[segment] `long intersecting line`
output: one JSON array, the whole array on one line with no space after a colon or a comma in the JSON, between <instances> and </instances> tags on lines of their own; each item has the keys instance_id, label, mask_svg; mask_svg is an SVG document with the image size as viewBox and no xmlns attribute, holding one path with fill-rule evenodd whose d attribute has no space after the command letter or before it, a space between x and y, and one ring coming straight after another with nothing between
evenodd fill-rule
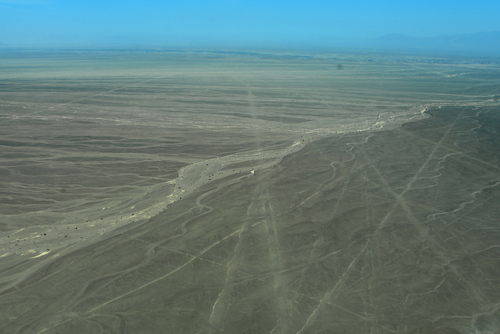
<instances>
[{"instance_id":1,"label":"long intersecting line","mask_svg":"<svg viewBox=\"0 0 500 334\"><path fill-rule=\"evenodd\" d=\"M227 239L241 232L241 228L228 235L220 240L209 246L199 253L198 255L194 256L189 260L175 269L164 275L148 282L140 286L121 295L107 301L87 311L86 314L94 312L99 309L122 298L147 287L162 280L167 278L182 269L213 248Z\"/></svg>"},{"instance_id":2,"label":"long intersecting line","mask_svg":"<svg viewBox=\"0 0 500 334\"><path fill-rule=\"evenodd\" d=\"M397 196L394 204L384 217L379 223L375 232L368 237L366 242L361 250L351 262L333 288L326 292L316 307L309 316L303 326L296 334L300 334L313 324L318 315L320 309L333 295L338 286L347 279L348 276L357 263L358 259L360 259L362 254L367 250L368 246L374 235L383 227L398 205L402 200L403 196L410 190L414 182L417 181L420 175L432 159L440 146L463 113L462 111L455 119L452 124L449 125L448 128L441 138L436 144L425 161L412 178L407 184L404 190Z\"/></svg>"}]
</instances>

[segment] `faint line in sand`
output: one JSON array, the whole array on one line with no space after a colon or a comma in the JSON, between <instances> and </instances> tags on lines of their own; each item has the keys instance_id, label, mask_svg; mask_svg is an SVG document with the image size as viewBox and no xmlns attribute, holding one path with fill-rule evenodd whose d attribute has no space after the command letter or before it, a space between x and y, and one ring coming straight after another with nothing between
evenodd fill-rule
<instances>
[{"instance_id":1,"label":"faint line in sand","mask_svg":"<svg viewBox=\"0 0 500 334\"><path fill-rule=\"evenodd\" d=\"M175 269L164 275L140 286L121 295L116 297L93 308L87 311L86 314L93 312L103 307L120 299L145 288L164 279L165 279L179 271L210 250L227 239L241 232L241 228L237 230L218 241L206 248L197 255L192 257L191 259L187 261L183 264Z\"/></svg>"}]
</instances>

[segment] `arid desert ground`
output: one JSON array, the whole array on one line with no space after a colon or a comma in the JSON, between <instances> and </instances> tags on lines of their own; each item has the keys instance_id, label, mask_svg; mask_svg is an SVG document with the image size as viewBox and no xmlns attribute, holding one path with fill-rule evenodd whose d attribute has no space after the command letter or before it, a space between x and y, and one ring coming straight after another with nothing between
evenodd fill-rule
<instances>
[{"instance_id":1,"label":"arid desert ground","mask_svg":"<svg viewBox=\"0 0 500 334\"><path fill-rule=\"evenodd\" d=\"M489 58L430 56L425 54L365 52L148 50L0 50L0 334L86 333L363 333L480 334L500 333L500 60Z\"/></svg>"}]
</instances>

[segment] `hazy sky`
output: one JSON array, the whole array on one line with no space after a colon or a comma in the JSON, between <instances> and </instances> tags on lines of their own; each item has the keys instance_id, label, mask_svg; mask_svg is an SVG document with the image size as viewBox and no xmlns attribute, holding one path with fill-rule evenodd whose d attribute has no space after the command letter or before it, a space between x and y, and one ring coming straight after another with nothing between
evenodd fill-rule
<instances>
[{"instance_id":1,"label":"hazy sky","mask_svg":"<svg viewBox=\"0 0 500 334\"><path fill-rule=\"evenodd\" d=\"M254 43L259 41L300 43L306 41L330 41L341 38L368 38L397 33L421 37L500 30L500 0L453 0L374 0L370 1L342 0L181 0L145 0L141 1L119 0L0 0L0 43L68 43L117 42L172 43L193 41Z\"/></svg>"}]
</instances>

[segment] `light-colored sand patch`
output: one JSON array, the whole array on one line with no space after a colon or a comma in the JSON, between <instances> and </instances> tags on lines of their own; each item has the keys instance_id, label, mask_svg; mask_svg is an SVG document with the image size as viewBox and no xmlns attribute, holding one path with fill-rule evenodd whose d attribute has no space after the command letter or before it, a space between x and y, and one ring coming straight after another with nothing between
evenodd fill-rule
<instances>
[{"instance_id":1,"label":"light-colored sand patch","mask_svg":"<svg viewBox=\"0 0 500 334\"><path fill-rule=\"evenodd\" d=\"M50 253L50 251L45 251L35 256L30 258L31 259L33 259L41 257Z\"/></svg>"}]
</instances>

